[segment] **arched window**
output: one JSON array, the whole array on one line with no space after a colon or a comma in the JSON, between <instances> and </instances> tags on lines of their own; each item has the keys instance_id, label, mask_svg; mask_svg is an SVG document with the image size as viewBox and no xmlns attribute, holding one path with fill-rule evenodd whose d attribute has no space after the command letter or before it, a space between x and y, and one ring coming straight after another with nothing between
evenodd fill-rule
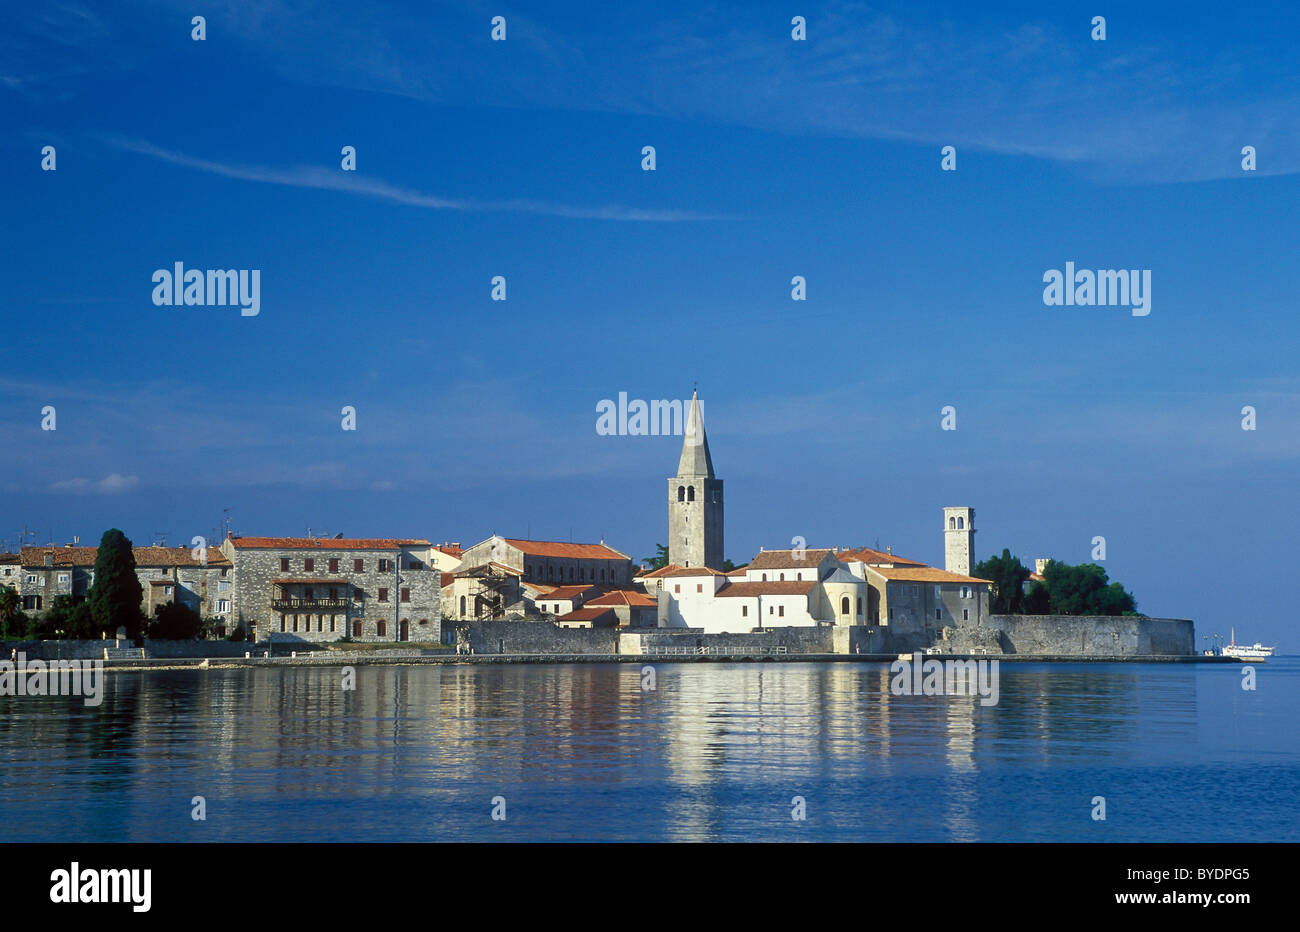
<instances>
[{"instance_id":1,"label":"arched window","mask_svg":"<svg viewBox=\"0 0 1300 932\"><path fill-rule=\"evenodd\" d=\"M957 520L957 529L964 529L964 518L960 516Z\"/></svg>"},{"instance_id":2,"label":"arched window","mask_svg":"<svg viewBox=\"0 0 1300 932\"><path fill-rule=\"evenodd\" d=\"M679 485L678 492L678 501L680 502L685 501L685 487Z\"/></svg>"},{"instance_id":3,"label":"arched window","mask_svg":"<svg viewBox=\"0 0 1300 932\"><path fill-rule=\"evenodd\" d=\"M695 490L693 486L687 488L687 501L693 502L695 499Z\"/></svg>"},{"instance_id":4,"label":"arched window","mask_svg":"<svg viewBox=\"0 0 1300 932\"><path fill-rule=\"evenodd\" d=\"M553 566L548 566L548 574L549 578L553 580L555 576L555 571Z\"/></svg>"},{"instance_id":5,"label":"arched window","mask_svg":"<svg viewBox=\"0 0 1300 932\"><path fill-rule=\"evenodd\" d=\"M949 517L949 529L956 529L956 517Z\"/></svg>"},{"instance_id":6,"label":"arched window","mask_svg":"<svg viewBox=\"0 0 1300 932\"><path fill-rule=\"evenodd\" d=\"M850 606L850 602L848 596L843 596L841 604L841 614L845 615L849 614Z\"/></svg>"},{"instance_id":7,"label":"arched window","mask_svg":"<svg viewBox=\"0 0 1300 932\"><path fill-rule=\"evenodd\" d=\"M574 581L574 567L569 567L568 573L569 581Z\"/></svg>"},{"instance_id":8,"label":"arched window","mask_svg":"<svg viewBox=\"0 0 1300 932\"><path fill-rule=\"evenodd\" d=\"M466 612L466 596L462 595L460 598L460 614L463 618Z\"/></svg>"},{"instance_id":9,"label":"arched window","mask_svg":"<svg viewBox=\"0 0 1300 932\"><path fill-rule=\"evenodd\" d=\"M766 582L768 577L766 573L762 573L762 581Z\"/></svg>"},{"instance_id":10,"label":"arched window","mask_svg":"<svg viewBox=\"0 0 1300 932\"><path fill-rule=\"evenodd\" d=\"M779 574L779 581L785 581L785 575L783 572Z\"/></svg>"},{"instance_id":11,"label":"arched window","mask_svg":"<svg viewBox=\"0 0 1300 932\"><path fill-rule=\"evenodd\" d=\"M600 572L600 579L602 583L605 581L605 575L606 571L602 568Z\"/></svg>"}]
</instances>

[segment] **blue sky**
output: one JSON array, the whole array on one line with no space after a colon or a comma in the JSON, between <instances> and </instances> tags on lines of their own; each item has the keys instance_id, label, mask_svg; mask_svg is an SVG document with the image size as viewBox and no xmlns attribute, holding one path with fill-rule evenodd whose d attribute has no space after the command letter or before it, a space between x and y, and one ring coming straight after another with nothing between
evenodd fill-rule
<instances>
[{"instance_id":1,"label":"blue sky","mask_svg":"<svg viewBox=\"0 0 1300 932\"><path fill-rule=\"evenodd\" d=\"M1287 645L1300 447L1295 209L1300 163L1296 10L1238 11L1226 5L842 4L64 4L0 12L0 158L3 162L0 418L6 445L2 538L14 545L24 524L59 543L118 525L137 541L212 533L227 507L237 533L415 536L472 543L493 533L608 542L640 559L666 538L665 479L676 467L680 438L597 436L595 405L604 398L685 398L698 381L715 465L727 485L727 555L741 563L761 547L887 545L908 556L942 564L941 507L977 508L977 550L1086 561L1095 534L1107 537L1107 570L1137 594L1140 609ZM261 269L261 314L247 318L231 307L154 307L151 274L179 260L188 267ZM1152 310L1043 306L1042 273L1072 260L1081 268L1152 269ZM958 171L939 171L941 146L957 146ZM808 42L790 41L793 14L808 18ZM489 20L507 16L507 41L491 43ZM492 276L507 277L508 301L489 300ZM790 300L791 276L807 277L808 301ZM1259 170L1241 171L1241 146L1256 146ZM358 431L340 430L341 406L356 406ZM42 405L57 407L57 431L40 431ZM57 147L57 171L40 171L42 146ZM940 431L942 406L956 406L958 430ZM1107 15L1107 41L1088 37L1095 14ZM1242 406L1257 407L1258 430L1240 430ZM342 146L357 148L357 172L340 170ZM194 14L207 16L207 40L189 38ZM643 145L656 146L657 171L640 170Z\"/></svg>"}]
</instances>

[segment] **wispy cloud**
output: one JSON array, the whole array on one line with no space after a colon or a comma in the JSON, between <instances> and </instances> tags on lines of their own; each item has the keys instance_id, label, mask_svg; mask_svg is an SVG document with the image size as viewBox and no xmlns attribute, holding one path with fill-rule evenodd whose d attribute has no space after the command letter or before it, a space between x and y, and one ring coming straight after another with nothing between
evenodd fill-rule
<instances>
[{"instance_id":1,"label":"wispy cloud","mask_svg":"<svg viewBox=\"0 0 1300 932\"><path fill-rule=\"evenodd\" d=\"M66 480L56 481L50 485L50 490L57 492L73 492L99 494L113 494L127 491L137 486L140 480L134 475L122 475L118 473L112 473L102 479L96 480L80 477Z\"/></svg>"},{"instance_id":2,"label":"wispy cloud","mask_svg":"<svg viewBox=\"0 0 1300 932\"><path fill-rule=\"evenodd\" d=\"M383 180L318 166L301 166L282 168L217 162L162 148L146 141L108 137L106 143L121 150L143 155L183 167L225 177L268 184L344 192L424 209L482 212L520 212L579 219L665 223L722 219L717 215L685 210L629 207L625 205L578 206L523 199L496 201L446 198L391 184Z\"/></svg>"}]
</instances>

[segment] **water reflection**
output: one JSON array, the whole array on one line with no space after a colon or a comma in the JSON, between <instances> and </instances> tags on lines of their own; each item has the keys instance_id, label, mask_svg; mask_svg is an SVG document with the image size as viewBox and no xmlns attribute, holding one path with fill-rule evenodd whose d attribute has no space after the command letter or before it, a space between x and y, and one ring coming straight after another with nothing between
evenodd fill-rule
<instances>
[{"instance_id":1,"label":"water reflection","mask_svg":"<svg viewBox=\"0 0 1300 932\"><path fill-rule=\"evenodd\" d=\"M0 739L5 763L0 811L15 838L178 840L725 839L993 840L1083 832L1066 812L1093 784L1126 787L1132 768L1223 758L1206 718L1240 715L1240 703L1224 686L1228 672L1184 667L1002 665L999 704L982 707L974 697L892 696L887 664L657 664L655 690L643 691L640 665L357 666L354 690L344 690L338 668L158 672L109 675L104 705L88 709L77 699L0 699ZM1296 777L1294 736L1282 747L1283 782ZM509 818L494 824L487 815L494 795L507 797ZM206 825L188 818L193 794L209 799ZM807 822L789 817L795 795L807 800ZM1241 722L1225 730L1240 761ZM1211 697L1198 707L1198 684Z\"/></svg>"}]
</instances>

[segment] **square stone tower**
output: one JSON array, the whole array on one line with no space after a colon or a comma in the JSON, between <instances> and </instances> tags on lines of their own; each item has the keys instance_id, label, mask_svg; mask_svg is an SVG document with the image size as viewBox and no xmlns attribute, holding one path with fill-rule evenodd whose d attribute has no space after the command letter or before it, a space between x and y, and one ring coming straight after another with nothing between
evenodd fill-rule
<instances>
[{"instance_id":1,"label":"square stone tower","mask_svg":"<svg viewBox=\"0 0 1300 932\"><path fill-rule=\"evenodd\" d=\"M706 567L721 570L724 562L723 537L723 482L715 476L696 392L692 398L677 475L668 480L669 540L669 562L689 567Z\"/></svg>"},{"instance_id":2,"label":"square stone tower","mask_svg":"<svg viewBox=\"0 0 1300 932\"><path fill-rule=\"evenodd\" d=\"M974 551L974 509L969 507L944 507L945 539L945 569L949 572L970 576Z\"/></svg>"}]
</instances>

